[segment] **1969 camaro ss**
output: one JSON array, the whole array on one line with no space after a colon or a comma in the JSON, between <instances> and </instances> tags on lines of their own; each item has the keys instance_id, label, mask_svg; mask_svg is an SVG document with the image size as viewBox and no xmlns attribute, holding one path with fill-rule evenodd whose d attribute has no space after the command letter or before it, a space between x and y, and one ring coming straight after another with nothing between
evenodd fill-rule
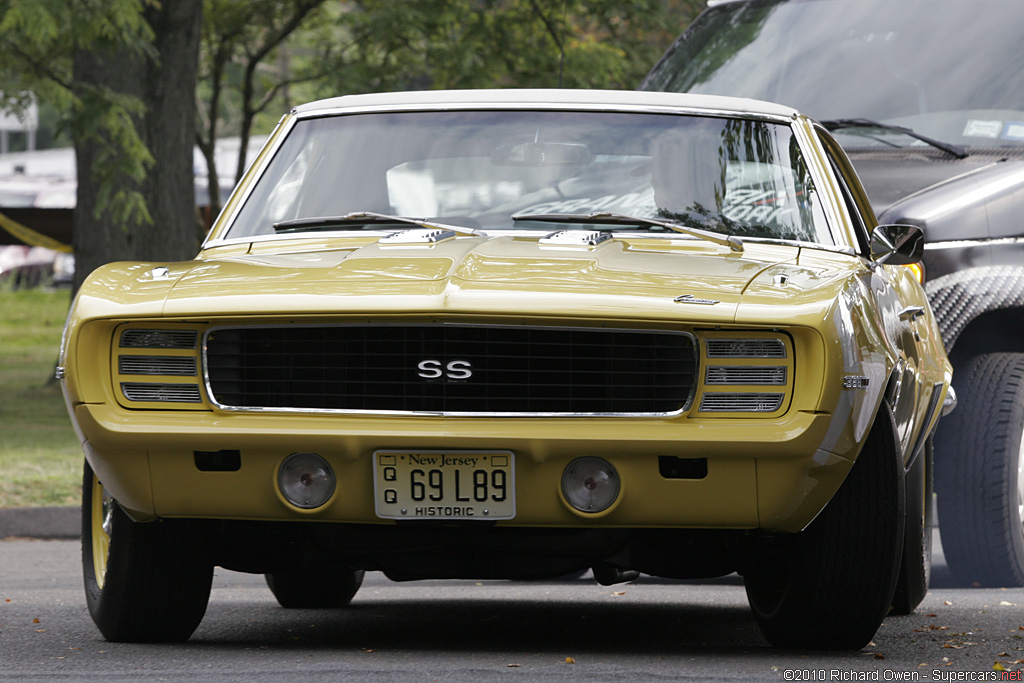
<instances>
[{"instance_id":1,"label":"1969 camaro ss","mask_svg":"<svg viewBox=\"0 0 1024 683\"><path fill-rule=\"evenodd\" d=\"M93 273L76 296L65 332L58 371L84 449L83 562L89 611L106 639L129 641L184 641L203 619L215 566L262 574L283 607L330 608L348 605L368 569L398 580L438 578L521 579L562 576L589 569L603 585L630 580L640 572L674 579L742 574L753 613L769 642L782 646L858 648L867 643L888 611L911 612L927 591L930 561L931 435L941 414L952 407L951 370L914 266L922 251L919 228L878 223L848 159L825 129L789 108L750 100L660 93L506 90L347 96L302 106L284 116L191 262L110 264Z\"/></svg>"}]
</instances>

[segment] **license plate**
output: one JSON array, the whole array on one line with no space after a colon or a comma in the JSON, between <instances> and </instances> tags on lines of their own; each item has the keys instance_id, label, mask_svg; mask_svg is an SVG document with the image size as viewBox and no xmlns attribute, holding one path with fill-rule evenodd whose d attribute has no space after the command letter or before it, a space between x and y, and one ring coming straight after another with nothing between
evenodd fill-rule
<instances>
[{"instance_id":1,"label":"license plate","mask_svg":"<svg viewBox=\"0 0 1024 683\"><path fill-rule=\"evenodd\" d=\"M374 453L374 483L376 515L386 519L485 520L511 519L515 516L514 455L509 451L400 451L382 450Z\"/></svg>"}]
</instances>

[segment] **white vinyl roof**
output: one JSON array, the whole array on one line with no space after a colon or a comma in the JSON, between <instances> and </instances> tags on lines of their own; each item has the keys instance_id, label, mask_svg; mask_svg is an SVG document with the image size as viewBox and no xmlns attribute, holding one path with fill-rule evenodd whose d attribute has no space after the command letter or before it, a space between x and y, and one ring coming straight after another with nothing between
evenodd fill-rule
<instances>
[{"instance_id":1,"label":"white vinyl roof","mask_svg":"<svg viewBox=\"0 0 1024 683\"><path fill-rule=\"evenodd\" d=\"M757 100L718 96L642 91L568 89L508 89L482 90L449 90L419 91L350 95L317 101L296 107L295 114L306 114L353 108L391 108L406 109L412 107L438 108L477 106L491 107L512 106L570 107L582 106L588 108L632 109L712 111L725 113L750 114L768 117L791 118L799 114L794 108Z\"/></svg>"}]
</instances>

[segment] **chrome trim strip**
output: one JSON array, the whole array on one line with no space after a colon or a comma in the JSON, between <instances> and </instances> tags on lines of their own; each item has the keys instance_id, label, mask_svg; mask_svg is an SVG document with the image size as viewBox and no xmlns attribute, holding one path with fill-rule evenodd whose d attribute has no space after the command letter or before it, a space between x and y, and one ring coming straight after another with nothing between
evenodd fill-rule
<instances>
[{"instance_id":1,"label":"chrome trim strip","mask_svg":"<svg viewBox=\"0 0 1024 683\"><path fill-rule=\"evenodd\" d=\"M735 386L754 386L758 385L783 386L787 385L787 368L783 366L762 365L764 366L710 365L705 370L705 385L714 386L730 385Z\"/></svg>"},{"instance_id":2,"label":"chrome trim strip","mask_svg":"<svg viewBox=\"0 0 1024 683\"><path fill-rule=\"evenodd\" d=\"M815 124L808 118L801 116L792 121L791 128L799 146L810 174L826 220L826 228L833 240L833 245L819 245L843 249L849 249L855 254L856 243L850 244L850 240L854 238L853 231L853 219L849 216L846 204L840 187L841 181L827 159L827 152L815 131Z\"/></svg>"},{"instance_id":3,"label":"chrome trim strip","mask_svg":"<svg viewBox=\"0 0 1024 683\"><path fill-rule=\"evenodd\" d=\"M118 355L118 374L123 375L189 376L197 376L197 358L193 356L167 356L145 355Z\"/></svg>"},{"instance_id":4,"label":"chrome trim strip","mask_svg":"<svg viewBox=\"0 0 1024 683\"><path fill-rule=\"evenodd\" d=\"M699 411L705 412L754 413L770 413L778 411L781 407L785 397L785 393L705 392L702 396Z\"/></svg>"},{"instance_id":5,"label":"chrome trim strip","mask_svg":"<svg viewBox=\"0 0 1024 683\"><path fill-rule=\"evenodd\" d=\"M942 408L940 400L944 383L933 383L931 397L930 397L925 419L922 423L922 430L918 435L909 459L904 468L909 471L923 450L930 434L926 429L931 424L933 420Z\"/></svg>"},{"instance_id":6,"label":"chrome trim strip","mask_svg":"<svg viewBox=\"0 0 1024 683\"><path fill-rule=\"evenodd\" d=\"M204 249L244 244L257 244L303 240L345 239L350 241L348 248L355 249L361 240L369 243L396 233L402 229L379 229L354 232L350 230L324 230L301 233L251 235L238 238L213 240L202 247ZM744 243L752 243L821 250L856 257L856 252L849 247L841 247L801 241L743 236ZM624 230L601 231L613 238L637 240L679 241L683 242L700 241L699 238L680 233L662 233L654 234ZM547 233L537 229L498 228L500 229L478 230L480 237L488 238L497 237L521 237L542 239Z\"/></svg>"},{"instance_id":7,"label":"chrome trim strip","mask_svg":"<svg viewBox=\"0 0 1024 683\"><path fill-rule=\"evenodd\" d=\"M773 245L804 248L825 251L850 256L857 256L858 254L852 247L840 245L830 245L813 242L808 242L800 240L788 240L776 238L770 238L746 236L741 236L745 243L768 244Z\"/></svg>"},{"instance_id":8,"label":"chrome trim strip","mask_svg":"<svg viewBox=\"0 0 1024 683\"><path fill-rule=\"evenodd\" d=\"M1024 244L1024 238L1012 237L1005 238L997 238L970 240L958 240L934 242L926 242L923 248L927 251L953 249L959 249L971 247L985 247Z\"/></svg>"},{"instance_id":9,"label":"chrome trim strip","mask_svg":"<svg viewBox=\"0 0 1024 683\"><path fill-rule=\"evenodd\" d=\"M202 399L198 384L193 384L122 382L121 387L122 395L130 402L165 403L201 403Z\"/></svg>"},{"instance_id":10,"label":"chrome trim strip","mask_svg":"<svg viewBox=\"0 0 1024 683\"><path fill-rule=\"evenodd\" d=\"M706 357L710 359L784 359L788 357L786 343L778 337L759 337L737 338L713 337L704 339ZM743 350L736 347L749 346L754 350Z\"/></svg>"},{"instance_id":11,"label":"chrome trim strip","mask_svg":"<svg viewBox=\"0 0 1024 683\"><path fill-rule=\"evenodd\" d=\"M743 118L780 124L790 125L793 120L792 115L760 111L650 103L634 104L622 102L546 102L539 100L525 102L513 100L515 91L510 91L510 100L488 101L468 99L462 102L432 102L388 103L354 105L296 111L293 115L296 121L353 114L401 112L482 111L546 111L567 112L580 111L614 113L662 114L722 118ZM467 91L467 95L472 95L472 91Z\"/></svg>"},{"instance_id":12,"label":"chrome trim strip","mask_svg":"<svg viewBox=\"0 0 1024 683\"><path fill-rule=\"evenodd\" d=\"M197 331L193 330L162 328L158 329L148 329L144 327L130 327L122 331L118 343L118 348L124 349L128 348L135 349L166 349L195 350L198 336Z\"/></svg>"},{"instance_id":13,"label":"chrome trim strip","mask_svg":"<svg viewBox=\"0 0 1024 683\"><path fill-rule=\"evenodd\" d=\"M558 325L549 326L537 325L484 325L468 323L443 322L439 323L365 323L238 325L220 325L208 328L203 334L201 347L202 369L202 380L211 404L215 409L227 412L273 414L312 414L433 417L584 418L588 417L643 418L667 418L676 417L688 411L691 407L696 393L701 359L698 339L689 332L677 330L632 328L595 328ZM436 411L366 410L334 409L245 407L220 404L216 399L210 383L208 355L208 337L219 330L234 329L245 329L351 327L412 327L439 327L446 326L480 328L535 329L576 331L599 330L605 332L653 333L678 335L690 339L694 357L694 369L695 377L684 405L677 411L658 413L635 413L513 412Z\"/></svg>"}]
</instances>

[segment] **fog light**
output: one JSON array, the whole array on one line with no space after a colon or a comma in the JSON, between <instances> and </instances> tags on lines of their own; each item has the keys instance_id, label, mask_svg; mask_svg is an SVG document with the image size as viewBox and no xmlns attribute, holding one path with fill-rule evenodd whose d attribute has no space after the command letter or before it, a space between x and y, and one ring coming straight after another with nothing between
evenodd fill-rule
<instances>
[{"instance_id":1,"label":"fog light","mask_svg":"<svg viewBox=\"0 0 1024 683\"><path fill-rule=\"evenodd\" d=\"M336 479L332 469L326 460L314 453L294 453L286 458L282 464L278 473L278 483L281 493L289 503L303 509L311 509L323 506L331 497L335 489Z\"/></svg>"},{"instance_id":2,"label":"fog light","mask_svg":"<svg viewBox=\"0 0 1024 683\"><path fill-rule=\"evenodd\" d=\"M594 513L603 511L612 505L618 496L620 489L620 478L612 465L602 459L594 457L583 457L572 461L563 472L561 484L563 494L570 505L581 512Z\"/></svg>"}]
</instances>

